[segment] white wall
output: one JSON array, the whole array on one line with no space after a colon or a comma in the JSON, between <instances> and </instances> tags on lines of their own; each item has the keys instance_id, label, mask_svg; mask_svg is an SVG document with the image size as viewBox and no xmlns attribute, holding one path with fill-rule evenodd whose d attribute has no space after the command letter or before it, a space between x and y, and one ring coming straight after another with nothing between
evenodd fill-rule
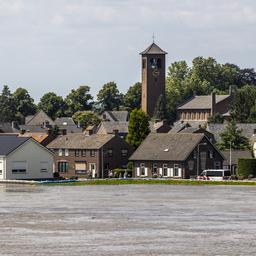
<instances>
[{"instance_id":1,"label":"white wall","mask_svg":"<svg viewBox=\"0 0 256 256\"><path fill-rule=\"evenodd\" d=\"M10 180L13 179L36 179L53 178L53 163L54 161L53 156L50 152L34 141L34 140L30 139L30 140L26 142L20 147L6 157L6 179ZM26 173L12 173L12 168L15 164L15 162L26 162L26 169L27 167ZM47 172L41 171L41 167L45 168L45 164L41 164L41 162L48 163L48 168Z\"/></svg>"},{"instance_id":2,"label":"white wall","mask_svg":"<svg viewBox=\"0 0 256 256\"><path fill-rule=\"evenodd\" d=\"M4 157L0 157L0 170L2 170L2 174L0 171L0 179L3 179L4 175L3 177L5 170L5 158Z\"/></svg>"}]
</instances>

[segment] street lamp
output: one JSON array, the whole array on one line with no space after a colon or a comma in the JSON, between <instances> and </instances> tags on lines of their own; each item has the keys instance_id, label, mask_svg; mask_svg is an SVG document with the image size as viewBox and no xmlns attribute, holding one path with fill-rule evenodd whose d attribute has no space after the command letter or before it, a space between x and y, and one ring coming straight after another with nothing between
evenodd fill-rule
<instances>
[{"instance_id":1,"label":"street lamp","mask_svg":"<svg viewBox=\"0 0 256 256\"><path fill-rule=\"evenodd\" d=\"M207 143L199 143L197 146L197 178L199 175L199 157L200 159L199 148L200 146L207 145Z\"/></svg>"}]
</instances>

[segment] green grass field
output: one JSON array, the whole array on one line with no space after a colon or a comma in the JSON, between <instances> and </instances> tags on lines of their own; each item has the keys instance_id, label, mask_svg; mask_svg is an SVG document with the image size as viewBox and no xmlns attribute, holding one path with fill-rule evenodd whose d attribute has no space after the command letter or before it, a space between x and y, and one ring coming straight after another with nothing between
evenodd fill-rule
<instances>
[{"instance_id":1,"label":"green grass field","mask_svg":"<svg viewBox=\"0 0 256 256\"><path fill-rule=\"evenodd\" d=\"M208 181L186 180L175 180L153 179L106 179L102 180L99 179L95 180L77 181L64 183L62 182L48 183L44 183L44 185L63 186L74 186L95 185L118 185L139 184L154 184L173 185L247 185L254 186L256 185L256 181L234 181L228 180L230 181Z\"/></svg>"}]
</instances>

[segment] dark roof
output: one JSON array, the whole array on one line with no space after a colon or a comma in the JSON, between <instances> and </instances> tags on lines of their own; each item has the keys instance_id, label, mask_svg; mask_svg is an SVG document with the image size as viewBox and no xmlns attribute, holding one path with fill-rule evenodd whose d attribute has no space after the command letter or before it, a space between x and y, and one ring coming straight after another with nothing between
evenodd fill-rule
<instances>
[{"instance_id":1,"label":"dark roof","mask_svg":"<svg viewBox=\"0 0 256 256\"><path fill-rule=\"evenodd\" d=\"M124 122L128 121L129 115L128 111L105 111L102 116L106 115L104 116L106 117L101 119L105 120L112 121L119 122L117 121Z\"/></svg>"},{"instance_id":2,"label":"dark roof","mask_svg":"<svg viewBox=\"0 0 256 256\"><path fill-rule=\"evenodd\" d=\"M114 130L118 130L119 133L123 133L124 134L128 133L128 122L119 122L107 121L103 121L99 126L97 133L100 134L113 134L114 132Z\"/></svg>"},{"instance_id":3,"label":"dark roof","mask_svg":"<svg viewBox=\"0 0 256 256\"><path fill-rule=\"evenodd\" d=\"M152 132L160 132L158 131L164 128L165 132L164 130L164 133L170 132L169 131L171 128L171 126L170 126L163 121L157 122L155 122L149 121L149 125L151 133Z\"/></svg>"},{"instance_id":4,"label":"dark roof","mask_svg":"<svg viewBox=\"0 0 256 256\"><path fill-rule=\"evenodd\" d=\"M140 53L141 55L148 54L167 54L167 52L163 51L159 46L154 43L152 43L147 49Z\"/></svg>"},{"instance_id":5,"label":"dark roof","mask_svg":"<svg viewBox=\"0 0 256 256\"><path fill-rule=\"evenodd\" d=\"M24 143L31 138L29 137L21 137L10 135L1 135L0 138L0 155L5 156L9 154Z\"/></svg>"},{"instance_id":6,"label":"dark roof","mask_svg":"<svg viewBox=\"0 0 256 256\"><path fill-rule=\"evenodd\" d=\"M147 160L151 161L156 160L180 161L186 160L189 155L194 149L201 140L205 137L204 134L198 133L194 134L194 133L183 134L179 133L167 133L169 134L161 133L152 133L148 135L148 136L134 153L130 158L130 160Z\"/></svg>"},{"instance_id":7,"label":"dark roof","mask_svg":"<svg viewBox=\"0 0 256 256\"><path fill-rule=\"evenodd\" d=\"M256 129L256 123L238 123L236 124L239 130L240 128L242 131L242 135L243 135L249 139L252 139L254 134L254 132ZM212 133L213 133L216 140L217 141L219 141L220 137L220 134L225 130L227 123L219 124L209 123L207 126L207 130Z\"/></svg>"},{"instance_id":8,"label":"dark roof","mask_svg":"<svg viewBox=\"0 0 256 256\"><path fill-rule=\"evenodd\" d=\"M20 129L26 131L26 132L30 132L34 133L37 132L44 133L48 133L49 128L46 128L41 125L20 125Z\"/></svg>"},{"instance_id":9,"label":"dark roof","mask_svg":"<svg viewBox=\"0 0 256 256\"><path fill-rule=\"evenodd\" d=\"M74 121L71 117L59 117L61 118L56 118L54 122L55 125L60 126L76 126L75 122Z\"/></svg>"},{"instance_id":10,"label":"dark roof","mask_svg":"<svg viewBox=\"0 0 256 256\"><path fill-rule=\"evenodd\" d=\"M246 158L253 158L251 152L247 150L232 150L231 153L231 164L233 165L238 163L238 159ZM228 150L224 150L226 151L221 151L221 152L225 158L223 165L229 165L230 163L230 151Z\"/></svg>"},{"instance_id":11,"label":"dark roof","mask_svg":"<svg viewBox=\"0 0 256 256\"><path fill-rule=\"evenodd\" d=\"M52 119L42 110L41 110L35 114L31 119L30 115L29 118L26 119L26 125L31 125L29 126L36 125L41 125L45 123L46 121L49 122L49 125L54 125L54 123Z\"/></svg>"},{"instance_id":12,"label":"dark roof","mask_svg":"<svg viewBox=\"0 0 256 256\"><path fill-rule=\"evenodd\" d=\"M180 110L185 109L211 109L211 95L205 95L201 96L196 96L193 98L189 100L177 108ZM216 104L217 104L231 96L229 95L216 95Z\"/></svg>"},{"instance_id":13,"label":"dark roof","mask_svg":"<svg viewBox=\"0 0 256 256\"><path fill-rule=\"evenodd\" d=\"M77 134L69 134L62 136L57 137L57 138L50 143L47 147L51 149L67 148L70 149L98 149L100 148L114 137L116 135L108 134L94 134L90 136L80 133L81 134L75 133Z\"/></svg>"}]
</instances>

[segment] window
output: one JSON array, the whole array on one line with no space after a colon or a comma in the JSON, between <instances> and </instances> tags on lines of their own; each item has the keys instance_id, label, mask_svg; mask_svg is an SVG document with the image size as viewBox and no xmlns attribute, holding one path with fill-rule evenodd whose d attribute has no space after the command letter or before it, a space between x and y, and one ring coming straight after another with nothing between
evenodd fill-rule
<instances>
[{"instance_id":1,"label":"window","mask_svg":"<svg viewBox=\"0 0 256 256\"><path fill-rule=\"evenodd\" d=\"M214 161L214 169L220 169L221 168L221 164L220 161Z\"/></svg>"},{"instance_id":2,"label":"window","mask_svg":"<svg viewBox=\"0 0 256 256\"><path fill-rule=\"evenodd\" d=\"M159 57L157 60L157 67L160 68L161 68L161 59Z\"/></svg>"},{"instance_id":3,"label":"window","mask_svg":"<svg viewBox=\"0 0 256 256\"><path fill-rule=\"evenodd\" d=\"M90 155L91 157L95 157L95 150L93 149L91 150L90 151Z\"/></svg>"},{"instance_id":4,"label":"window","mask_svg":"<svg viewBox=\"0 0 256 256\"><path fill-rule=\"evenodd\" d=\"M78 174L86 174L86 162L75 162L75 173Z\"/></svg>"},{"instance_id":5,"label":"window","mask_svg":"<svg viewBox=\"0 0 256 256\"><path fill-rule=\"evenodd\" d=\"M85 157L86 155L86 150L84 148L82 151L82 156Z\"/></svg>"},{"instance_id":6,"label":"window","mask_svg":"<svg viewBox=\"0 0 256 256\"><path fill-rule=\"evenodd\" d=\"M113 155L113 149L107 149L107 153L108 157L112 157Z\"/></svg>"},{"instance_id":7,"label":"window","mask_svg":"<svg viewBox=\"0 0 256 256\"><path fill-rule=\"evenodd\" d=\"M69 156L69 150L67 149L65 149L65 156Z\"/></svg>"},{"instance_id":8,"label":"window","mask_svg":"<svg viewBox=\"0 0 256 256\"><path fill-rule=\"evenodd\" d=\"M0 175L2 175L3 167L3 162L0 161Z\"/></svg>"},{"instance_id":9,"label":"window","mask_svg":"<svg viewBox=\"0 0 256 256\"><path fill-rule=\"evenodd\" d=\"M75 156L78 157L79 157L80 153L80 150L79 149L75 149Z\"/></svg>"},{"instance_id":10,"label":"window","mask_svg":"<svg viewBox=\"0 0 256 256\"><path fill-rule=\"evenodd\" d=\"M128 155L128 150L126 149L121 149L121 155L124 157Z\"/></svg>"},{"instance_id":11,"label":"window","mask_svg":"<svg viewBox=\"0 0 256 256\"><path fill-rule=\"evenodd\" d=\"M140 165L140 174L141 176L145 176L145 165L146 164L142 163Z\"/></svg>"},{"instance_id":12,"label":"window","mask_svg":"<svg viewBox=\"0 0 256 256\"><path fill-rule=\"evenodd\" d=\"M214 154L213 150L209 150L209 158L213 159L214 158Z\"/></svg>"},{"instance_id":13,"label":"window","mask_svg":"<svg viewBox=\"0 0 256 256\"><path fill-rule=\"evenodd\" d=\"M142 67L143 69L146 68L146 58L143 58L142 63Z\"/></svg>"},{"instance_id":14,"label":"window","mask_svg":"<svg viewBox=\"0 0 256 256\"><path fill-rule=\"evenodd\" d=\"M49 166L48 162L40 162L40 172L48 172Z\"/></svg>"},{"instance_id":15,"label":"window","mask_svg":"<svg viewBox=\"0 0 256 256\"><path fill-rule=\"evenodd\" d=\"M197 159L197 151L195 149L193 152L193 159Z\"/></svg>"},{"instance_id":16,"label":"window","mask_svg":"<svg viewBox=\"0 0 256 256\"><path fill-rule=\"evenodd\" d=\"M69 165L68 167L68 162L58 162L58 172L62 173L66 173L68 171Z\"/></svg>"},{"instance_id":17,"label":"window","mask_svg":"<svg viewBox=\"0 0 256 256\"><path fill-rule=\"evenodd\" d=\"M174 164L174 175L175 177L179 176L179 164Z\"/></svg>"},{"instance_id":18,"label":"window","mask_svg":"<svg viewBox=\"0 0 256 256\"><path fill-rule=\"evenodd\" d=\"M157 163L153 163L153 174L157 174Z\"/></svg>"},{"instance_id":19,"label":"window","mask_svg":"<svg viewBox=\"0 0 256 256\"><path fill-rule=\"evenodd\" d=\"M63 156L63 150L61 149L59 149L58 154L59 156Z\"/></svg>"},{"instance_id":20,"label":"window","mask_svg":"<svg viewBox=\"0 0 256 256\"><path fill-rule=\"evenodd\" d=\"M164 177L168 176L168 171L167 164L163 164L163 176L166 176Z\"/></svg>"},{"instance_id":21,"label":"window","mask_svg":"<svg viewBox=\"0 0 256 256\"><path fill-rule=\"evenodd\" d=\"M25 173L27 168L27 162L25 161L14 161L16 162L12 162L12 173Z\"/></svg>"}]
</instances>

